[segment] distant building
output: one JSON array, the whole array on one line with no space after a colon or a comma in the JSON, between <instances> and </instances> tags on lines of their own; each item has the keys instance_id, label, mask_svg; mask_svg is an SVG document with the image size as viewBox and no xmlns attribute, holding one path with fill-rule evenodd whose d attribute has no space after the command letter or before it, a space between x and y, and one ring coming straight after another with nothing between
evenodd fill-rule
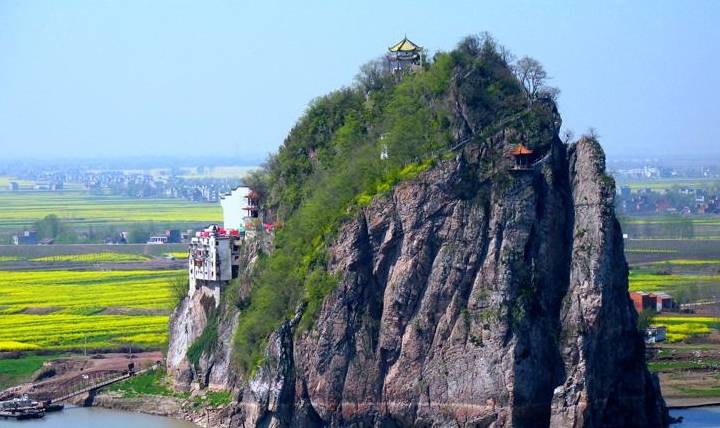
<instances>
[{"instance_id":1,"label":"distant building","mask_svg":"<svg viewBox=\"0 0 720 428\"><path fill-rule=\"evenodd\" d=\"M19 234L13 235L13 245L34 245L38 244L39 240L38 236L36 231L26 230Z\"/></svg>"},{"instance_id":2,"label":"distant building","mask_svg":"<svg viewBox=\"0 0 720 428\"><path fill-rule=\"evenodd\" d=\"M167 243L178 243L182 242L182 238L181 231L176 229L169 229L171 230L166 230L165 235L167 238Z\"/></svg>"},{"instance_id":3,"label":"distant building","mask_svg":"<svg viewBox=\"0 0 720 428\"><path fill-rule=\"evenodd\" d=\"M640 291L636 292L630 292L630 297L637 312L639 313L649 309L656 310L656 302L654 298L648 293Z\"/></svg>"},{"instance_id":4,"label":"distant building","mask_svg":"<svg viewBox=\"0 0 720 428\"><path fill-rule=\"evenodd\" d=\"M630 292L630 297L637 312L639 313L645 310L652 310L658 312L666 312L675 310L677 306L670 295L662 292L656 293L649 293L641 291L637 291L633 292Z\"/></svg>"},{"instance_id":5,"label":"distant building","mask_svg":"<svg viewBox=\"0 0 720 428\"><path fill-rule=\"evenodd\" d=\"M19 191L20 189L19 183L14 181L12 182L10 182L8 187L10 191Z\"/></svg>"},{"instance_id":6,"label":"distant building","mask_svg":"<svg viewBox=\"0 0 720 428\"><path fill-rule=\"evenodd\" d=\"M106 244L127 244L127 232L122 232L113 235L107 236L105 237L104 242Z\"/></svg>"},{"instance_id":7,"label":"distant building","mask_svg":"<svg viewBox=\"0 0 720 428\"><path fill-rule=\"evenodd\" d=\"M676 306L672 298L669 294L660 292L662 293L651 293L651 295L655 297L656 303L656 311L659 312L670 311L675 310Z\"/></svg>"},{"instance_id":8,"label":"distant building","mask_svg":"<svg viewBox=\"0 0 720 428\"><path fill-rule=\"evenodd\" d=\"M167 236L151 236L147 242L147 244L156 245L168 244L168 240Z\"/></svg>"}]
</instances>

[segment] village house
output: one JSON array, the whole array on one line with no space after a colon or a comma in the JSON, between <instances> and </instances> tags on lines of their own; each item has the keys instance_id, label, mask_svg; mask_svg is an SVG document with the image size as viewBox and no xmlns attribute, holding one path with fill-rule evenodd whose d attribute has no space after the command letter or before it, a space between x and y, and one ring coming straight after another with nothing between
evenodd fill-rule
<instances>
[{"instance_id":1,"label":"village house","mask_svg":"<svg viewBox=\"0 0 720 428\"><path fill-rule=\"evenodd\" d=\"M641 291L635 291L629 293L634 306L638 313L642 312L645 310L652 310L658 312L663 312L674 311L677 307L671 296L669 294L661 292L657 293L649 293Z\"/></svg>"}]
</instances>

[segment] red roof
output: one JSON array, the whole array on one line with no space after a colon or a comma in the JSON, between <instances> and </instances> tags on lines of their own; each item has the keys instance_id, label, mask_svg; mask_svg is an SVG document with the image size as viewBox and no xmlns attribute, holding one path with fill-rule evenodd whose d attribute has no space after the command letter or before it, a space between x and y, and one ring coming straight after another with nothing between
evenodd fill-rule
<instances>
[{"instance_id":1,"label":"red roof","mask_svg":"<svg viewBox=\"0 0 720 428\"><path fill-rule=\"evenodd\" d=\"M534 152L533 151L522 144L517 144L519 145L515 145L513 149L511 149L510 154L514 156L525 155L530 155Z\"/></svg>"}]
</instances>

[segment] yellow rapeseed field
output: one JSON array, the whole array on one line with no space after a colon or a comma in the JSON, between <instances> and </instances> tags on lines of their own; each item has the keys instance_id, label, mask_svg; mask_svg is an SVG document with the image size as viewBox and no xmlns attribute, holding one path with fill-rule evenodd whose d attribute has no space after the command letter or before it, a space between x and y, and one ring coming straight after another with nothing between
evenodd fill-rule
<instances>
[{"instance_id":1,"label":"yellow rapeseed field","mask_svg":"<svg viewBox=\"0 0 720 428\"><path fill-rule=\"evenodd\" d=\"M651 322L655 325L659 325L666 326L667 330L667 339L670 343L681 341L689 337L704 334L709 334L713 328L720 326L720 318L714 317L690 316L681 316L665 315L663 316L655 316Z\"/></svg>"},{"instance_id":2,"label":"yellow rapeseed field","mask_svg":"<svg viewBox=\"0 0 720 428\"><path fill-rule=\"evenodd\" d=\"M131 344L149 347L160 347L166 342L168 314L173 301L169 282L181 271L32 271L28 272L0 271L3 281L0 287L0 351L42 349L54 350L110 348Z\"/></svg>"}]
</instances>

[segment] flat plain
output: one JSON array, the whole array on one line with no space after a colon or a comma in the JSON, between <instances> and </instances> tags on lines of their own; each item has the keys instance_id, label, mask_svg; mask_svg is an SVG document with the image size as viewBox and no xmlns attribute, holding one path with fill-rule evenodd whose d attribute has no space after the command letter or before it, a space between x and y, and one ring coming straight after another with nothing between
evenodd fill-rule
<instances>
[{"instance_id":1,"label":"flat plain","mask_svg":"<svg viewBox=\"0 0 720 428\"><path fill-rule=\"evenodd\" d=\"M2 191L0 195L0 233L15 232L30 225L48 215L55 213L67 226L81 228L108 226L117 226L122 227L137 223L153 223L159 225L176 225L218 222L222 220L222 211L219 203L198 203L175 199L134 199L125 197L104 195L94 195L84 191L45 192L39 191L24 191L14 192Z\"/></svg>"},{"instance_id":2,"label":"flat plain","mask_svg":"<svg viewBox=\"0 0 720 428\"><path fill-rule=\"evenodd\" d=\"M167 340L167 325L169 312L174 303L170 284L182 271L171 270L143 271L37 271L27 272L5 271L0 273L4 279L0 292L0 351L47 351L120 348L132 345L153 349L162 348Z\"/></svg>"}]
</instances>

